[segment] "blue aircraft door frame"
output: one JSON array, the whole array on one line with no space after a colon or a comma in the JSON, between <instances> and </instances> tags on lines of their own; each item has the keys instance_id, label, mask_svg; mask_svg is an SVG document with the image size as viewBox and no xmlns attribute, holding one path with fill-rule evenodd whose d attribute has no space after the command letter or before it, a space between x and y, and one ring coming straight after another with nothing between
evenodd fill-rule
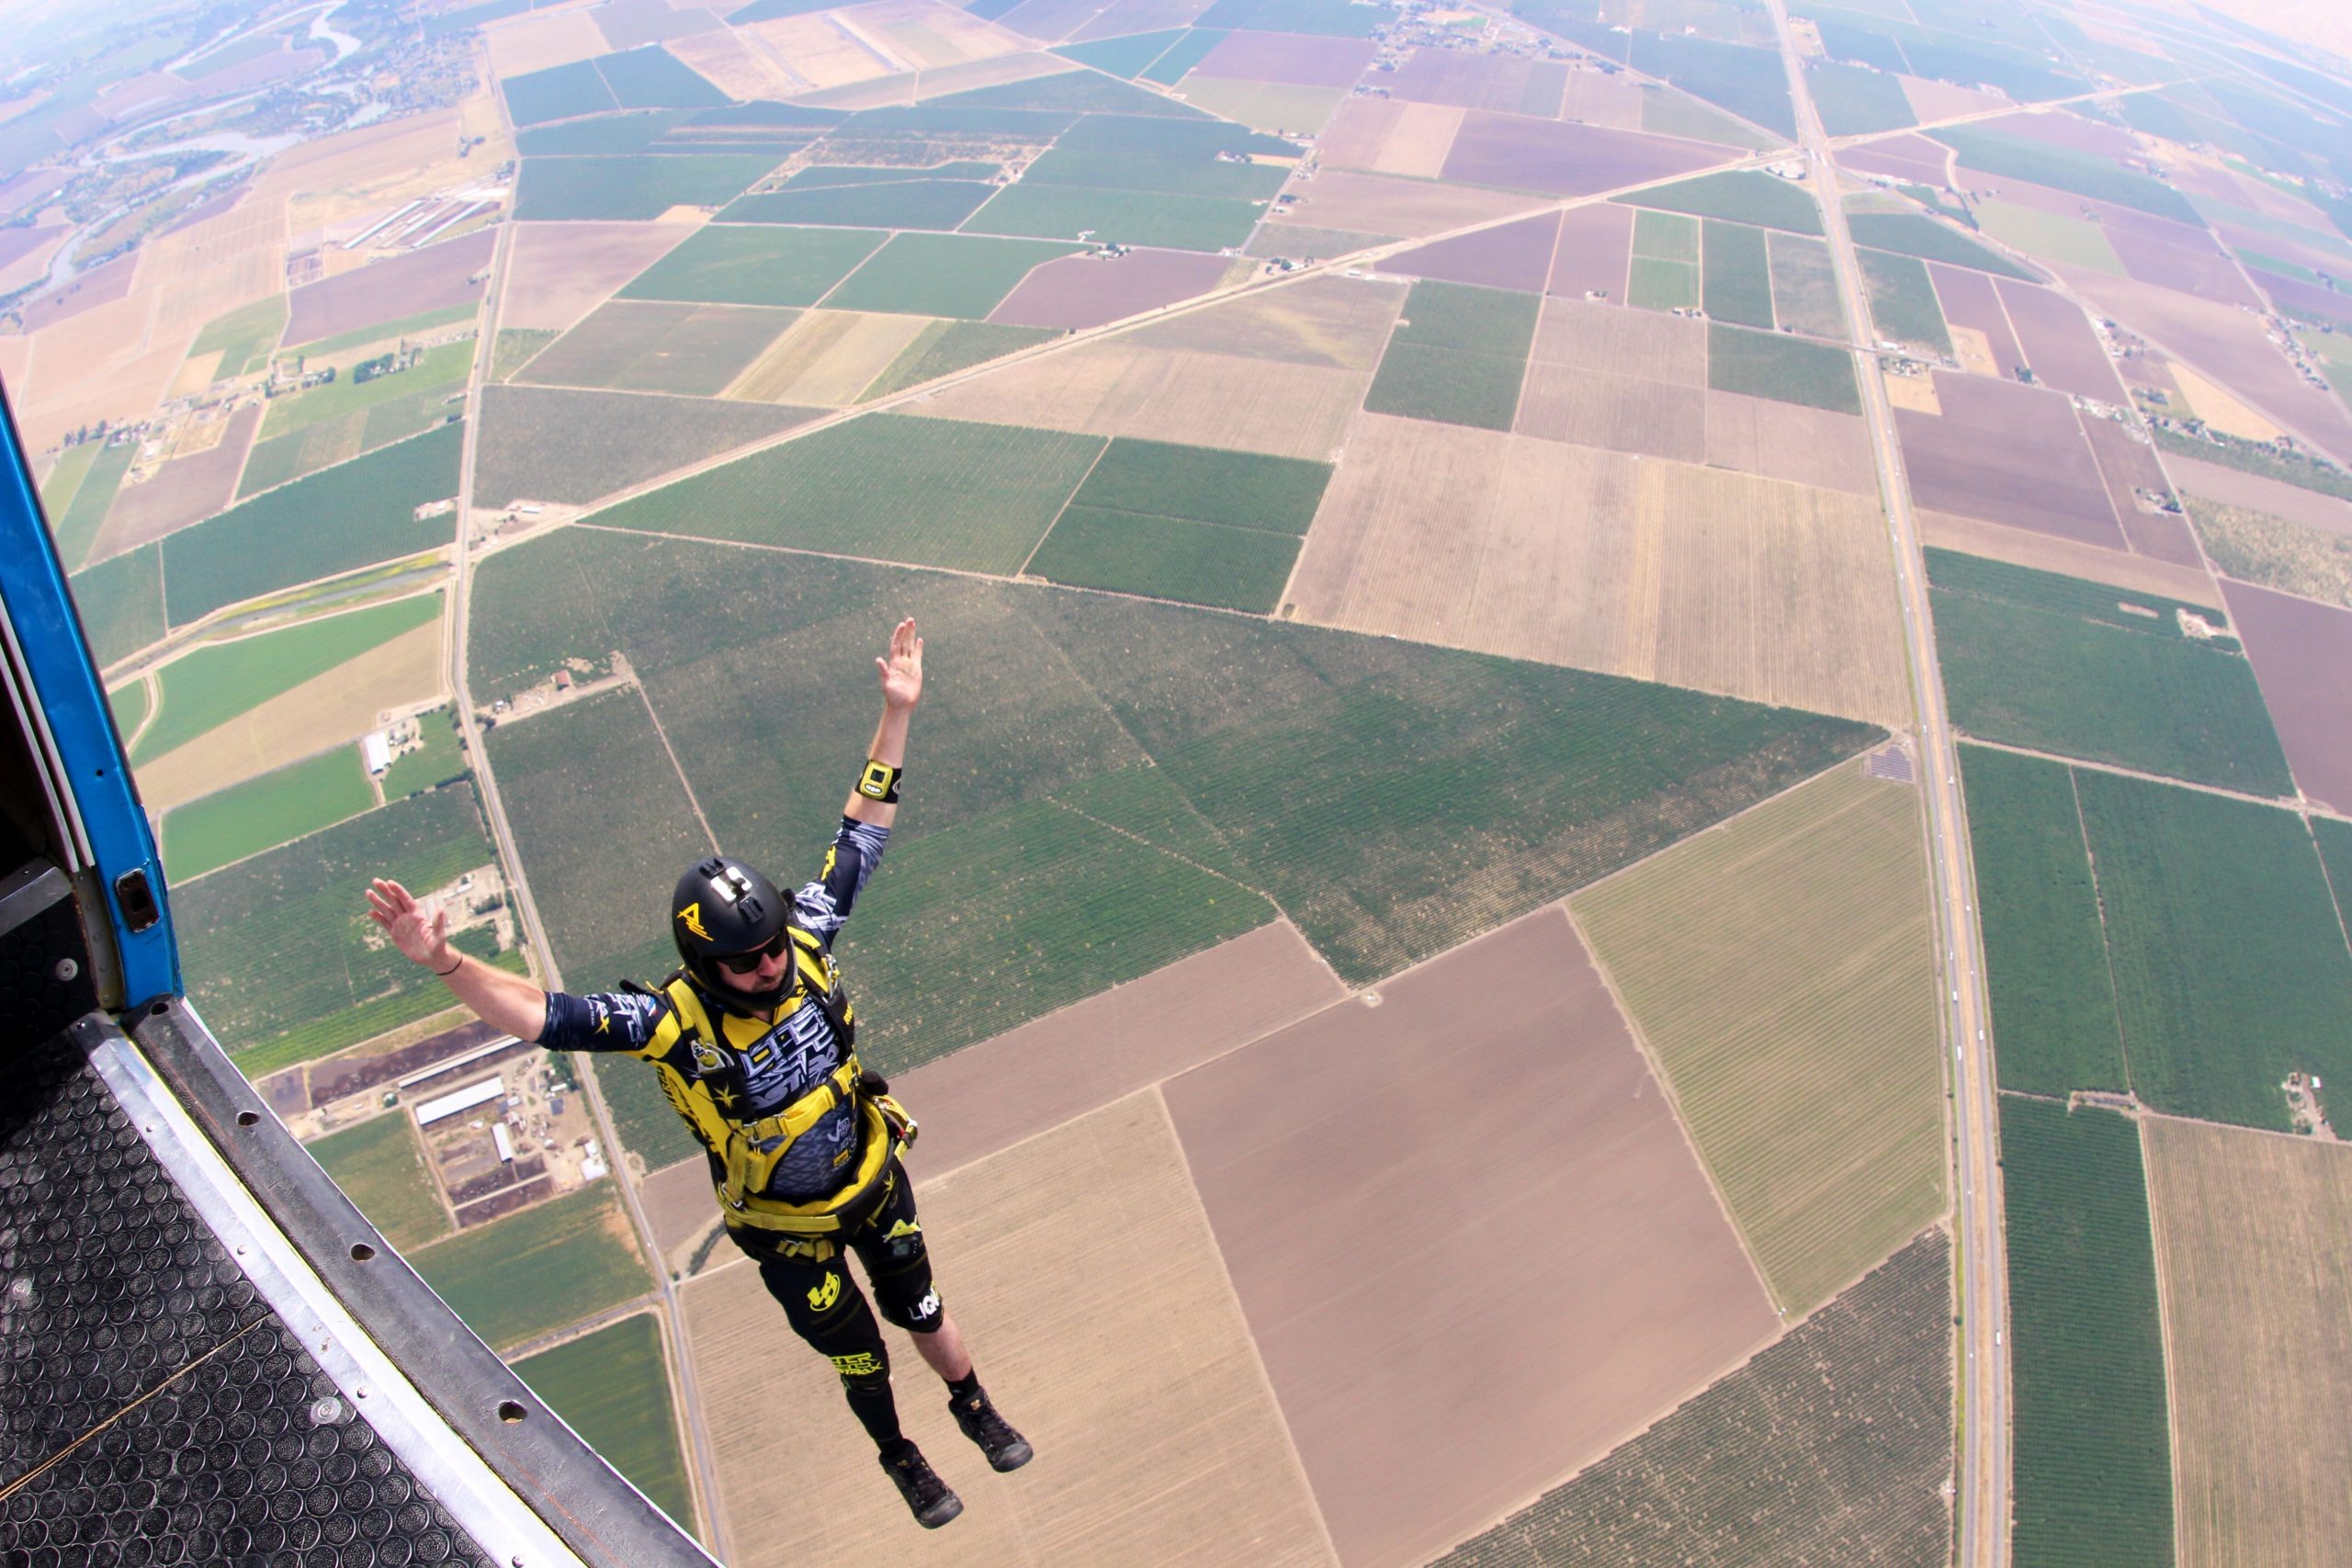
<instances>
[{"instance_id":1,"label":"blue aircraft door frame","mask_svg":"<svg viewBox=\"0 0 2352 1568\"><path fill-rule=\"evenodd\" d=\"M182 991L181 972L161 861L35 488L12 410L0 390L0 423L6 430L6 465L0 476L0 598L33 688L32 742L50 750L49 763L67 794L63 810L106 904L122 978L124 1005L130 1008ZM141 874L153 900L154 919L139 931L130 929L119 890L133 872Z\"/></svg>"}]
</instances>

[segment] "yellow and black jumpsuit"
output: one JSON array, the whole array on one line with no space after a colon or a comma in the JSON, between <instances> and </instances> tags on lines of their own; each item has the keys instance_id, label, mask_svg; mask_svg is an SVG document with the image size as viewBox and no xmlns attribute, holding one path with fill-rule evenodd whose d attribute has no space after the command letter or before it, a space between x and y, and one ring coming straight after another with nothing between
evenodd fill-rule
<instances>
[{"instance_id":1,"label":"yellow and black jumpsuit","mask_svg":"<svg viewBox=\"0 0 2352 1568\"><path fill-rule=\"evenodd\" d=\"M550 991L541 1043L551 1049L632 1054L652 1064L671 1101L704 1146L731 1239L753 1258L797 1333L832 1361L857 1416L877 1438L897 1431L889 1403L888 1350L865 1292L844 1267L848 1251L859 1256L884 1318L918 1335L935 1331L943 1318L910 1180L897 1160L906 1122L871 1075L863 1075L854 1051L854 1023L831 949L881 856L888 829L844 817L818 878L798 890L788 924L797 979L770 1022L735 1010L681 972L658 987L578 996Z\"/></svg>"}]
</instances>

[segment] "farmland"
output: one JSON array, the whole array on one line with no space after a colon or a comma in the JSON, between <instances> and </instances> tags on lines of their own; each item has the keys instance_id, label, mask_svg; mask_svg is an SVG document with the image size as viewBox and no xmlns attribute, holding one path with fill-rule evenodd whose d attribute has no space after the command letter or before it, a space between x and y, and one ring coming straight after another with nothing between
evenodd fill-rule
<instances>
[{"instance_id":1,"label":"farmland","mask_svg":"<svg viewBox=\"0 0 2352 1568\"><path fill-rule=\"evenodd\" d=\"M131 760L143 765L262 702L440 616L444 602L436 592L229 641L200 647L164 666L159 706Z\"/></svg>"},{"instance_id":2,"label":"farmland","mask_svg":"<svg viewBox=\"0 0 2352 1568\"><path fill-rule=\"evenodd\" d=\"M376 802L356 747L347 744L171 810L163 818L163 843L166 874L175 886L246 856L300 837L372 808Z\"/></svg>"},{"instance_id":3,"label":"farmland","mask_svg":"<svg viewBox=\"0 0 2352 1568\"><path fill-rule=\"evenodd\" d=\"M807 313L726 391L730 400L840 407L853 402L916 338L935 323L918 317L841 310L820 310Z\"/></svg>"},{"instance_id":4,"label":"farmland","mask_svg":"<svg viewBox=\"0 0 2352 1568\"><path fill-rule=\"evenodd\" d=\"M408 1260L458 1316L494 1349L509 1348L648 1292L652 1281L639 1253L611 1182L603 1181L416 1250Z\"/></svg>"},{"instance_id":5,"label":"farmland","mask_svg":"<svg viewBox=\"0 0 2352 1568\"><path fill-rule=\"evenodd\" d=\"M1697 265L1636 255L1630 262L1626 289L1627 304L1638 309L1667 311L1696 308L1700 302L1700 276Z\"/></svg>"},{"instance_id":6,"label":"farmland","mask_svg":"<svg viewBox=\"0 0 2352 1568\"><path fill-rule=\"evenodd\" d=\"M140 450L138 442L92 444L95 450L62 513L52 512L49 521L62 562L69 571L78 569L88 556L108 510L112 506L123 477Z\"/></svg>"},{"instance_id":7,"label":"farmland","mask_svg":"<svg viewBox=\"0 0 2352 1568\"><path fill-rule=\"evenodd\" d=\"M2086 267L2121 276L2125 270L2101 227L2088 221L2010 202L1990 201L1980 204L1973 211L1982 231L2014 248L2045 260Z\"/></svg>"},{"instance_id":8,"label":"farmland","mask_svg":"<svg viewBox=\"0 0 2352 1568\"><path fill-rule=\"evenodd\" d=\"M1852 213L1848 221L1856 244L1872 250L1941 262L2014 279L2029 279L2032 276L1996 252L1966 237L1950 226L1916 213Z\"/></svg>"},{"instance_id":9,"label":"farmland","mask_svg":"<svg viewBox=\"0 0 2352 1568\"><path fill-rule=\"evenodd\" d=\"M1773 305L1764 231L1709 218L1703 224L1702 302L1711 321L1732 321L1766 329L1773 327Z\"/></svg>"},{"instance_id":10,"label":"farmland","mask_svg":"<svg viewBox=\"0 0 2352 1568\"><path fill-rule=\"evenodd\" d=\"M654 1314L639 1314L514 1363L514 1370L569 1426L672 1518L691 1528L693 1508L662 1348L662 1320Z\"/></svg>"},{"instance_id":11,"label":"farmland","mask_svg":"<svg viewBox=\"0 0 2352 1568\"><path fill-rule=\"evenodd\" d=\"M437 708L417 716L422 745L397 757L382 776L381 785L387 801L431 789L462 776L468 770L454 716L445 708Z\"/></svg>"},{"instance_id":12,"label":"farmland","mask_svg":"<svg viewBox=\"0 0 2352 1568\"><path fill-rule=\"evenodd\" d=\"M2072 770L2064 763L1967 746L1961 750L2001 1088L2059 1098L2083 1089L2122 1090L2129 1083L2098 897L2086 852Z\"/></svg>"},{"instance_id":13,"label":"farmland","mask_svg":"<svg viewBox=\"0 0 2352 1568\"><path fill-rule=\"evenodd\" d=\"M1787 1336L1563 1485L1438 1560L1439 1568L1556 1568L1560 1565L1665 1562L1724 1568L1761 1562L1942 1563L1950 1546L1951 1511L1939 1494L1951 1468L1952 1434L1950 1338L1951 1242L1939 1229L1918 1237Z\"/></svg>"},{"instance_id":14,"label":"farmland","mask_svg":"<svg viewBox=\"0 0 2352 1568\"><path fill-rule=\"evenodd\" d=\"M715 153L677 155L635 154L523 158L514 209L516 219L526 220L653 220L677 206L722 208L771 171L778 160L775 154Z\"/></svg>"},{"instance_id":15,"label":"farmland","mask_svg":"<svg viewBox=\"0 0 2352 1568\"><path fill-rule=\"evenodd\" d=\"M384 446L414 436L451 420L459 411L463 386L446 382L438 386L410 386L385 399L254 445L236 487L241 500Z\"/></svg>"},{"instance_id":16,"label":"farmland","mask_svg":"<svg viewBox=\"0 0 2352 1568\"><path fill-rule=\"evenodd\" d=\"M954 321L931 323L863 393L860 401L882 398L933 379L957 373L1046 341L1057 334L1047 329L1003 326L977 321Z\"/></svg>"},{"instance_id":17,"label":"farmland","mask_svg":"<svg viewBox=\"0 0 2352 1568\"><path fill-rule=\"evenodd\" d=\"M983 181L933 179L782 189L741 197L718 214L718 222L732 224L794 224L888 230L954 230L996 191L994 186Z\"/></svg>"},{"instance_id":18,"label":"farmland","mask_svg":"<svg viewBox=\"0 0 2352 1568\"><path fill-rule=\"evenodd\" d=\"M1415 285L1363 403L1366 411L1499 430L1511 428L1541 303L1537 296L1424 280Z\"/></svg>"},{"instance_id":19,"label":"farmland","mask_svg":"<svg viewBox=\"0 0 2352 1568\"><path fill-rule=\"evenodd\" d=\"M1825 243L1777 232L1770 237L1770 266L1773 310L1779 325L1815 336L1835 339L1844 336L1843 310Z\"/></svg>"},{"instance_id":20,"label":"farmland","mask_svg":"<svg viewBox=\"0 0 2352 1568\"><path fill-rule=\"evenodd\" d=\"M288 308L283 297L272 296L216 318L199 333L188 350L192 359L216 351L221 355L212 373L215 380L232 379L262 367L288 322Z\"/></svg>"},{"instance_id":21,"label":"farmland","mask_svg":"<svg viewBox=\"0 0 2352 1568\"><path fill-rule=\"evenodd\" d=\"M1633 34L1630 64L1786 139L1796 135L1793 107L1790 97L1785 69L1776 51L1679 34L1637 30Z\"/></svg>"},{"instance_id":22,"label":"farmland","mask_svg":"<svg viewBox=\"0 0 2352 1568\"><path fill-rule=\"evenodd\" d=\"M1928 132L1934 139L1956 150L1969 166L2197 226L2202 221L2185 197L2165 183L2086 153L1971 127L1953 127Z\"/></svg>"},{"instance_id":23,"label":"farmland","mask_svg":"<svg viewBox=\"0 0 2352 1568\"><path fill-rule=\"evenodd\" d=\"M1644 207L1812 235L1823 233L1819 207L1801 186L1773 175L1755 171L1738 171L1708 175L1679 183L1651 187L1616 200Z\"/></svg>"},{"instance_id":24,"label":"farmland","mask_svg":"<svg viewBox=\"0 0 2352 1568\"><path fill-rule=\"evenodd\" d=\"M2290 1125L2281 1085L2292 1070L2341 1079L2352 1072L2352 963L2310 834L2290 812L2111 774L2077 769L2075 781L2104 916L2132 1086L2143 1102L2176 1113L2284 1131Z\"/></svg>"},{"instance_id":25,"label":"farmland","mask_svg":"<svg viewBox=\"0 0 2352 1568\"><path fill-rule=\"evenodd\" d=\"M1709 322L1708 385L1714 389L1848 413L1860 413L1861 405L1851 355L1846 350L1776 333L1755 332L1726 323Z\"/></svg>"},{"instance_id":26,"label":"farmland","mask_svg":"<svg viewBox=\"0 0 2352 1568\"><path fill-rule=\"evenodd\" d=\"M1924 264L1914 258L1865 249L1858 252L1864 287L1879 337L1931 355L1947 356L1952 355L1952 344Z\"/></svg>"},{"instance_id":27,"label":"farmland","mask_svg":"<svg viewBox=\"0 0 2352 1568\"><path fill-rule=\"evenodd\" d=\"M522 500L582 504L739 446L784 432L811 416L814 410L663 396L519 386L485 388L482 395L474 496L477 504L496 507Z\"/></svg>"},{"instance_id":28,"label":"farmland","mask_svg":"<svg viewBox=\"0 0 2352 1568\"><path fill-rule=\"evenodd\" d=\"M659 531L1000 573L1016 571L1103 447L1098 438L992 425L878 414L840 425L646 494L594 515L603 526ZM896 476L891 491L878 491L865 479L880 464Z\"/></svg>"},{"instance_id":29,"label":"farmland","mask_svg":"<svg viewBox=\"0 0 2352 1568\"><path fill-rule=\"evenodd\" d=\"M2329 1561L2352 1528L2352 1495L2337 1482L2352 1471L2352 1442L2339 1416L2352 1389L2352 1349L2342 1305L2352 1288L2352 1158L2341 1145L2269 1136L2167 1120L2144 1123L2147 1165L2170 1359L2181 1562L2317 1564Z\"/></svg>"},{"instance_id":30,"label":"farmland","mask_svg":"<svg viewBox=\"0 0 2352 1568\"><path fill-rule=\"evenodd\" d=\"M514 384L572 386L712 397L727 387L799 317L797 310L763 307L616 300L603 305L532 359L516 376Z\"/></svg>"},{"instance_id":31,"label":"farmland","mask_svg":"<svg viewBox=\"0 0 2352 1568\"><path fill-rule=\"evenodd\" d=\"M507 381L539 351L560 335L557 330L545 328L499 329L487 375L489 380L495 383Z\"/></svg>"},{"instance_id":32,"label":"farmland","mask_svg":"<svg viewBox=\"0 0 2352 1568\"><path fill-rule=\"evenodd\" d=\"M825 304L833 310L884 311L956 318L978 318L989 314L1035 266L1078 250L1077 245L955 235L905 233L894 236L826 298Z\"/></svg>"},{"instance_id":33,"label":"farmland","mask_svg":"<svg viewBox=\"0 0 2352 1568\"><path fill-rule=\"evenodd\" d=\"M1813 64L1808 73L1808 89L1821 113L1825 130L1833 137L1903 129L1917 123L1898 81L1891 74L1848 65Z\"/></svg>"},{"instance_id":34,"label":"farmland","mask_svg":"<svg viewBox=\"0 0 2352 1568\"><path fill-rule=\"evenodd\" d=\"M101 668L119 662L165 636L166 629L159 547L150 545L85 570L71 578L71 590L95 659Z\"/></svg>"},{"instance_id":35,"label":"farmland","mask_svg":"<svg viewBox=\"0 0 2352 1568\"><path fill-rule=\"evenodd\" d=\"M803 306L814 304L884 243L885 235L871 230L783 230L758 226L713 224L699 230L630 281L618 293L621 299L767 306Z\"/></svg>"},{"instance_id":36,"label":"farmland","mask_svg":"<svg viewBox=\"0 0 2352 1568\"><path fill-rule=\"evenodd\" d=\"M407 369L364 381L347 376L334 382L271 400L259 434L266 441L375 409L393 400L447 389L464 382L471 367L476 344L470 337L424 349Z\"/></svg>"},{"instance_id":37,"label":"farmland","mask_svg":"<svg viewBox=\"0 0 2352 1568\"><path fill-rule=\"evenodd\" d=\"M2262 794L2291 794L2287 764L2248 660L2237 651L2184 635L2174 603L2134 594L2127 599L2097 584L1932 549L1928 560L1933 613L1953 723L1978 738ZM2221 622L2220 611L2203 610L2208 620Z\"/></svg>"},{"instance_id":38,"label":"farmland","mask_svg":"<svg viewBox=\"0 0 2352 1568\"><path fill-rule=\"evenodd\" d=\"M1070 241L1088 230L1096 243L1206 251L1244 244L1265 209L1246 199L1085 186L1026 179L1003 188L963 225L967 232Z\"/></svg>"},{"instance_id":39,"label":"farmland","mask_svg":"<svg viewBox=\"0 0 2352 1568\"><path fill-rule=\"evenodd\" d=\"M470 786L461 785L387 807L228 867L175 892L174 907L189 979L189 994L216 1036L254 1076L330 1052L446 1007L447 991L384 942L366 917L362 891L371 876L390 876L423 893L493 859ZM459 944L481 955L481 943L469 934Z\"/></svg>"},{"instance_id":40,"label":"farmland","mask_svg":"<svg viewBox=\"0 0 2352 1568\"><path fill-rule=\"evenodd\" d=\"M405 1253L448 1234L451 1225L427 1169L407 1111L401 1110L378 1116L310 1143L308 1151L390 1243Z\"/></svg>"},{"instance_id":41,"label":"farmland","mask_svg":"<svg viewBox=\"0 0 2352 1568\"><path fill-rule=\"evenodd\" d=\"M1781 1307L1793 1315L1811 1310L1928 1224L1944 1207L1941 1087L1922 833L1917 791L1872 779L1851 762L1572 898L1570 907L1663 1069L1684 1121Z\"/></svg>"},{"instance_id":42,"label":"farmland","mask_svg":"<svg viewBox=\"0 0 2352 1568\"><path fill-rule=\"evenodd\" d=\"M2173 1555L2173 1516L2165 1373L2147 1201L2137 1125L2114 1112L2006 1096L1999 1102L2002 1162L2005 1172L2015 1424L2013 1551L2020 1568L2170 1561Z\"/></svg>"},{"instance_id":43,"label":"farmland","mask_svg":"<svg viewBox=\"0 0 2352 1568\"><path fill-rule=\"evenodd\" d=\"M2185 494L2182 498L2209 557L2222 572L2244 582L2352 608L2352 537L2312 527L2260 511Z\"/></svg>"},{"instance_id":44,"label":"farmland","mask_svg":"<svg viewBox=\"0 0 2352 1568\"><path fill-rule=\"evenodd\" d=\"M267 492L164 540L160 548L171 624L184 626L228 605L304 582L447 545L455 532L452 513L415 516L417 508L456 496L463 426L449 424Z\"/></svg>"}]
</instances>

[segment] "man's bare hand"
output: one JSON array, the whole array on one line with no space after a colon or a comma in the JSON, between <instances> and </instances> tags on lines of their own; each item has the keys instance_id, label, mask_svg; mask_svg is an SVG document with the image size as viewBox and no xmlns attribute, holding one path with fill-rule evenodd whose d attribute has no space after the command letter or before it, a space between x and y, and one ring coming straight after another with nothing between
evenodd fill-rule
<instances>
[{"instance_id":1,"label":"man's bare hand","mask_svg":"<svg viewBox=\"0 0 2352 1568\"><path fill-rule=\"evenodd\" d=\"M899 622L892 633L888 658L876 657L886 708L897 711L912 710L918 704L922 694L923 641L917 634L917 624L911 616Z\"/></svg>"},{"instance_id":2,"label":"man's bare hand","mask_svg":"<svg viewBox=\"0 0 2352 1568\"><path fill-rule=\"evenodd\" d=\"M441 972L451 967L452 959L447 942L448 922L447 909L427 910L399 882L378 878L367 891L370 918L386 931L396 948L412 962Z\"/></svg>"}]
</instances>

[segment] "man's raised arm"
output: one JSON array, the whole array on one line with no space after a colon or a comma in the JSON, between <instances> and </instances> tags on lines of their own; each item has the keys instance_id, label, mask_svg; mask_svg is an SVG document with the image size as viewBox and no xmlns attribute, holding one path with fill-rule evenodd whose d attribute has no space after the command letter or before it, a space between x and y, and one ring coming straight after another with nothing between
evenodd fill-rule
<instances>
[{"instance_id":1,"label":"man's raised arm","mask_svg":"<svg viewBox=\"0 0 2352 1568\"><path fill-rule=\"evenodd\" d=\"M887 829L896 817L899 773L905 760L910 718L921 697L923 678L922 664L923 643L910 616L894 627L888 657L877 657L885 707L871 744L867 763L843 808L844 817Z\"/></svg>"},{"instance_id":2,"label":"man's raised arm","mask_svg":"<svg viewBox=\"0 0 2352 1568\"><path fill-rule=\"evenodd\" d=\"M424 907L398 882L379 878L368 891L370 917L386 931L397 949L409 960L432 970L458 998L483 1021L523 1041L537 1042L547 1025L548 994L528 976L503 970L462 953L448 943L447 910L435 910L428 919Z\"/></svg>"}]
</instances>

